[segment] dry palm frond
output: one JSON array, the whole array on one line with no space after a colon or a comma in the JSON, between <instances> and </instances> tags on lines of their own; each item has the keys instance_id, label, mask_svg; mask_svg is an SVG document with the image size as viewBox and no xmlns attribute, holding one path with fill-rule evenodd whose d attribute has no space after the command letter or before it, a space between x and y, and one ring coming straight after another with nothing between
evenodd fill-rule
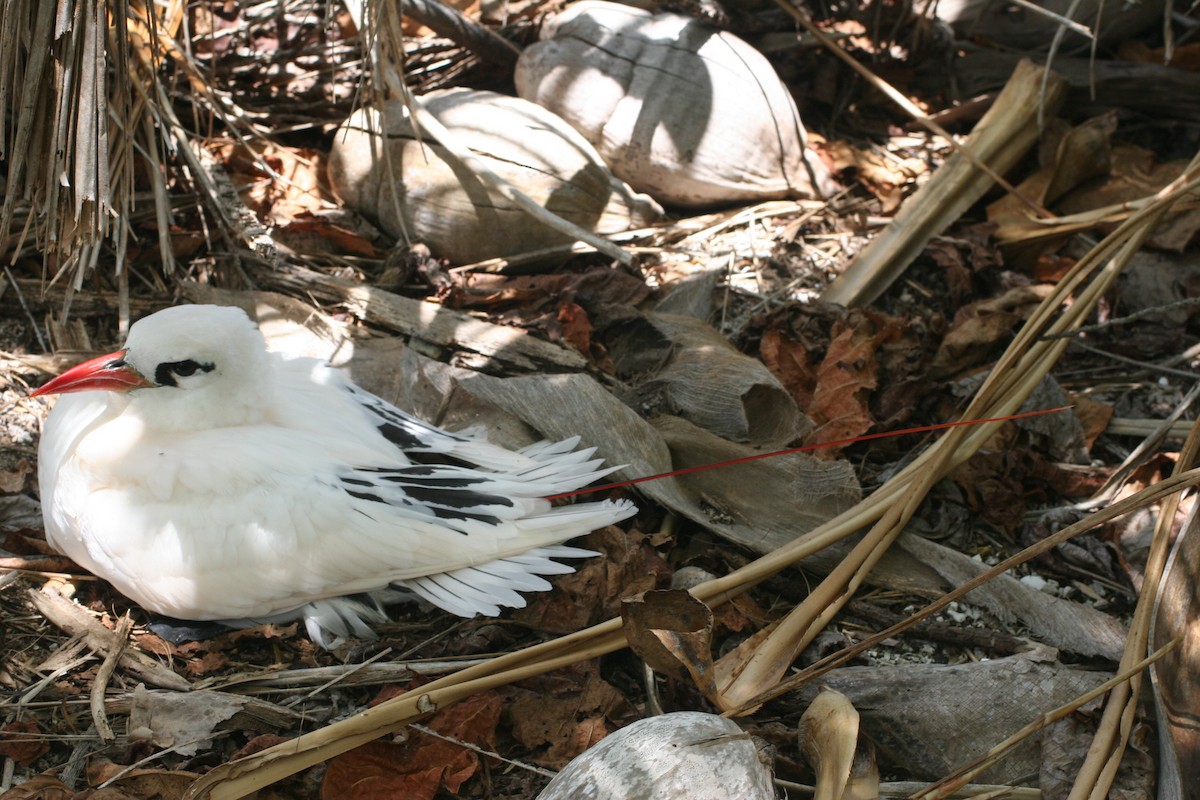
<instances>
[{"instance_id":1,"label":"dry palm frond","mask_svg":"<svg viewBox=\"0 0 1200 800\"><path fill-rule=\"evenodd\" d=\"M341 90L346 82L315 79L327 72L348 72L359 56L348 40L354 32L338 28L334 5L312 0L257 3L240 10L249 22L233 37L197 39L191 25L213 19L211 9L191 9L181 0L151 3L146 0L2 0L0 8L0 175L4 188L0 217L0 256L14 261L41 254L47 279L69 287L61 314L68 314L73 294L94 271L119 290L121 326L127 326L129 313L129 253L150 228L157 241L164 276L176 274L171 236L178 208L202 198L217 227L216 233L244 250L246 237L221 204L222 187L200 149L214 135L229 136L243 145L284 131L267 125L287 118L286 131L330 124L348 112L353 92ZM252 39L260 30L296 18L295 46L283 52L254 50ZM262 59L276 59L280 70L265 69ZM191 105L186 126L176 110Z\"/></svg>"},{"instance_id":2,"label":"dry palm frond","mask_svg":"<svg viewBox=\"0 0 1200 800\"><path fill-rule=\"evenodd\" d=\"M140 0L60 0L56 3L14 0L5 3L0 22L0 103L5 123L0 130L0 156L7 169L7 186L0 214L0 254L17 256L31 248L43 252L55 280L65 278L73 290L81 287L85 274L98 263L102 246L107 243L116 253L117 281L127 298L127 273L120 268L130 241L135 172L139 156L152 174L160 173L153 135L152 109L138 96L135 88L153 80L152 65L158 56L151 44L159 35L170 35L184 10L181 2L166 4L149 15ZM131 35L139 19L149 26L150 40Z\"/></svg>"}]
</instances>

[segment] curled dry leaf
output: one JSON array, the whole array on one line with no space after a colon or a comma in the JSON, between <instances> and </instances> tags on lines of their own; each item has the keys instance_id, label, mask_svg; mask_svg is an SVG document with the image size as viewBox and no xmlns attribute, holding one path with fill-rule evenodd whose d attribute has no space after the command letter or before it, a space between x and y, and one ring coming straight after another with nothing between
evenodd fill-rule
<instances>
[{"instance_id":1,"label":"curled dry leaf","mask_svg":"<svg viewBox=\"0 0 1200 800\"><path fill-rule=\"evenodd\" d=\"M798 733L800 748L816 772L814 800L840 800L851 775L859 736L859 714L850 701L842 694L823 686L801 718Z\"/></svg>"},{"instance_id":2,"label":"curled dry leaf","mask_svg":"<svg viewBox=\"0 0 1200 800\"><path fill-rule=\"evenodd\" d=\"M329 179L335 191L348 205L374 219L391 236L426 243L435 255L460 264L524 253L572 242L567 236L553 230L486 186L463 168L451 165L443 148L427 138L419 141L404 103L391 100L380 110L365 108L356 112L339 128L329 160ZM419 98L430 113L492 170L549 211L588 230L603 234L644 226L662 214L657 204L614 178L592 146L562 120L531 102L490 92L452 89L432 92Z\"/></svg>"},{"instance_id":3,"label":"curled dry leaf","mask_svg":"<svg viewBox=\"0 0 1200 800\"><path fill-rule=\"evenodd\" d=\"M840 139L824 142L822 149L831 159L836 172L841 174L851 169L858 182L882 202L881 211L885 215L894 213L902 201L905 190L930 168L921 159L911 158L901 160L889 153L883 156L879 151L860 148Z\"/></svg>"},{"instance_id":4,"label":"curled dry leaf","mask_svg":"<svg viewBox=\"0 0 1200 800\"><path fill-rule=\"evenodd\" d=\"M543 24L542 41L527 48L519 59L515 77L519 95L551 110L575 127L594 145L620 179L666 203L695 208L739 200L826 196L833 187L826 166L806 146L806 133L791 95L765 57L740 38L680 14L649 12L616 3L583 0Z\"/></svg>"},{"instance_id":5,"label":"curled dry leaf","mask_svg":"<svg viewBox=\"0 0 1200 800\"><path fill-rule=\"evenodd\" d=\"M650 798L701 800L774 800L775 794L770 767L755 740L729 719L698 712L678 712L640 720L611 735L569 763L538 796L538 800L646 800Z\"/></svg>"},{"instance_id":6,"label":"curled dry leaf","mask_svg":"<svg viewBox=\"0 0 1200 800\"><path fill-rule=\"evenodd\" d=\"M301 715L284 707L256 698L214 691L201 691L185 693L150 691L139 685L134 689L129 719L129 738L149 742L159 747L170 747L183 756L195 755L201 748L210 748L213 732L236 715L242 714L241 724L232 727L262 731L285 728L300 721Z\"/></svg>"},{"instance_id":7,"label":"curled dry leaf","mask_svg":"<svg viewBox=\"0 0 1200 800\"><path fill-rule=\"evenodd\" d=\"M1049 223L1046 219L1039 218L1019 197L1027 198L1041 206L1049 207L1063 194L1092 179L1109 173L1111 158L1111 138L1116 126L1115 112L1094 118L1069 130L1048 134L1047 139L1054 146L1042 148L1042 167L1017 187L1017 194L1007 194L987 208L988 219L996 225L995 239L1004 252L1006 263L1011 267L1027 269L1044 256L1059 248L1070 235L1097 225L1101 219Z\"/></svg>"},{"instance_id":8,"label":"curled dry leaf","mask_svg":"<svg viewBox=\"0 0 1200 800\"><path fill-rule=\"evenodd\" d=\"M820 444L852 438L868 431L873 423L869 407L870 394L877 388L877 351L883 343L896 338L902 333L898 319L893 317L856 315L853 319L834 322L829 347L823 360L817 368L812 399L806 410L818 427L806 437L806 444ZM836 450L820 450L827 456Z\"/></svg>"},{"instance_id":9,"label":"curled dry leaf","mask_svg":"<svg viewBox=\"0 0 1200 800\"><path fill-rule=\"evenodd\" d=\"M154 769L130 769L125 765L115 763L102 758L95 758L87 767L88 784L96 786L112 781L108 786L82 796L99 800L174 800L184 797L189 787L200 776L193 772L182 770Z\"/></svg>"},{"instance_id":10,"label":"curled dry leaf","mask_svg":"<svg viewBox=\"0 0 1200 800\"><path fill-rule=\"evenodd\" d=\"M603 739L613 727L631 716L629 705L620 691L600 677L596 661L577 665L529 680L506 690L508 714L513 737L529 750L544 751L544 755L531 757L533 761L557 768Z\"/></svg>"},{"instance_id":11,"label":"curled dry leaf","mask_svg":"<svg viewBox=\"0 0 1200 800\"><path fill-rule=\"evenodd\" d=\"M1133 202L1156 194L1183 174L1188 165L1188 160L1160 162L1152 151L1132 145L1118 144L1112 149L1112 168L1106 179L1099 182L1089 182L1063 196L1059 205L1062 213L1070 215ZM1166 250L1183 251L1194 238L1200 223L1200 211L1191 204L1181 204L1157 226L1148 242L1152 246Z\"/></svg>"},{"instance_id":12,"label":"curled dry leaf","mask_svg":"<svg viewBox=\"0 0 1200 800\"><path fill-rule=\"evenodd\" d=\"M539 431L544 438L560 439L575 435L598 445L597 454L609 463L630 465L616 474L613 479L637 478L692 466L703 466L760 452L723 439L674 416L658 417L652 426L585 374L545 375L505 379L455 370L457 391L446 415L454 414L456 402L485 404L502 410ZM734 468L705 471L639 484L644 494L685 517L707 526L722 536L759 552L767 552L836 515L855 502L860 494L851 466L844 462L819 462L802 454L740 464Z\"/></svg>"},{"instance_id":13,"label":"curled dry leaf","mask_svg":"<svg viewBox=\"0 0 1200 800\"><path fill-rule=\"evenodd\" d=\"M997 297L971 304L960 309L951 328L947 333L930 367L931 375L937 378L946 378L982 364L998 356L1022 321L1032 314L1043 300L1052 293L1054 287L1046 285L1016 287Z\"/></svg>"},{"instance_id":14,"label":"curled dry leaf","mask_svg":"<svg viewBox=\"0 0 1200 800\"><path fill-rule=\"evenodd\" d=\"M638 386L635 392L635 404L651 413L676 414L726 439L764 447L782 447L804 434L811 426L781 383L761 362L737 351L714 329L705 322L690 317L670 314L647 314L644 318L626 321L626 333L609 345L617 365L628 365L646 358L641 353L647 343L656 350L665 350L665 362Z\"/></svg>"},{"instance_id":15,"label":"curled dry leaf","mask_svg":"<svg viewBox=\"0 0 1200 800\"><path fill-rule=\"evenodd\" d=\"M554 591L530 597L528 606L513 613L514 621L548 632L570 633L613 617L619 613L622 598L655 588L669 574L669 567L646 542L647 536L635 530L627 533L614 525L589 534L580 543L581 547L600 553L601 557L577 563L576 572L556 578Z\"/></svg>"},{"instance_id":16,"label":"curled dry leaf","mask_svg":"<svg viewBox=\"0 0 1200 800\"><path fill-rule=\"evenodd\" d=\"M718 699L714 676L712 654L713 614L707 605L683 590L663 590L647 592L624 602L621 613L630 647L655 671L678 679L693 682L714 704Z\"/></svg>"}]
</instances>

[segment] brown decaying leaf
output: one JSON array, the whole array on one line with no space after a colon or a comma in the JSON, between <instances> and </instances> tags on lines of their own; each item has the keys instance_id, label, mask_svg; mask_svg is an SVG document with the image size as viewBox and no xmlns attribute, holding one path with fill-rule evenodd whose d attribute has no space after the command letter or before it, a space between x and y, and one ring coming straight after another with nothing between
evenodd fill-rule
<instances>
[{"instance_id":1,"label":"brown decaying leaf","mask_svg":"<svg viewBox=\"0 0 1200 800\"><path fill-rule=\"evenodd\" d=\"M806 408L811 402L816 380L815 367L804 345L785 336L779 328L772 328L763 333L760 345L760 351L763 361L775 376L779 379L801 408Z\"/></svg>"},{"instance_id":2,"label":"brown decaying leaf","mask_svg":"<svg viewBox=\"0 0 1200 800\"><path fill-rule=\"evenodd\" d=\"M712 657L713 647L713 615L708 606L683 590L649 591L639 597L625 599L621 613L630 647L655 671L682 680L690 680L708 697L716 702L717 694Z\"/></svg>"},{"instance_id":3,"label":"brown decaying leaf","mask_svg":"<svg viewBox=\"0 0 1200 800\"><path fill-rule=\"evenodd\" d=\"M531 596L527 607L516 612L514 617L517 622L545 631L564 633L573 632L619 614L622 598L656 588L669 580L670 568L647 542L647 536L636 531L626 534L618 528L609 527L593 533L584 539L581 546L603 553L601 557L578 563L576 572L556 579L554 591Z\"/></svg>"},{"instance_id":4,"label":"brown decaying leaf","mask_svg":"<svg viewBox=\"0 0 1200 800\"><path fill-rule=\"evenodd\" d=\"M759 348L762 360L795 400L820 427L804 441L807 445L851 437L868 431L874 424L900 425L917 409L920 398L927 394L928 342L943 325L941 318L916 321L864 309L847 310L832 306L818 304L787 309L767 317Z\"/></svg>"},{"instance_id":5,"label":"brown decaying leaf","mask_svg":"<svg viewBox=\"0 0 1200 800\"><path fill-rule=\"evenodd\" d=\"M1066 192L1092 179L1106 174L1110 167L1111 139L1117 125L1115 112L1093 118L1071 129L1060 121L1045 137L1041 147L1042 167L1018 186L1020 195L1042 206L1049 206ZM1015 194L1006 194L987 208L988 218L996 224L997 235L1010 264L1023 268L1030 266L1045 254L1058 248L1067 234L1046 225Z\"/></svg>"},{"instance_id":6,"label":"brown decaying leaf","mask_svg":"<svg viewBox=\"0 0 1200 800\"><path fill-rule=\"evenodd\" d=\"M314 149L281 147L262 140L256 140L252 148L238 144L225 144L215 148L217 156L222 159L243 201L264 223L286 225L305 212L314 212L332 207L333 197L324 185L325 155ZM271 175L268 169L284 179L280 180Z\"/></svg>"},{"instance_id":7,"label":"brown decaying leaf","mask_svg":"<svg viewBox=\"0 0 1200 800\"><path fill-rule=\"evenodd\" d=\"M325 246L320 249L339 254L348 254L371 258L378 258L383 254L371 241L359 233L305 211L298 214L286 224L277 230L277 235L291 243L299 234L320 239ZM306 248L306 252L313 252L312 248Z\"/></svg>"},{"instance_id":8,"label":"brown decaying leaf","mask_svg":"<svg viewBox=\"0 0 1200 800\"><path fill-rule=\"evenodd\" d=\"M608 268L594 268L582 273L559 272L548 274L517 276L506 276L483 273L469 273L458 276L463 283L455 295L453 307L486 310L511 309L518 312L529 313L523 308L528 306L538 310L544 309L547 303L560 298L589 307L604 305L638 305L649 296L650 290L644 280L629 273Z\"/></svg>"},{"instance_id":9,"label":"brown decaying leaf","mask_svg":"<svg viewBox=\"0 0 1200 800\"><path fill-rule=\"evenodd\" d=\"M112 780L112 785L74 797L92 800L181 800L191 783L199 777L197 773L181 770L151 769L135 769L129 772L127 766L115 763L99 757L90 763L87 769L88 785L95 787Z\"/></svg>"},{"instance_id":10,"label":"brown decaying leaf","mask_svg":"<svg viewBox=\"0 0 1200 800\"><path fill-rule=\"evenodd\" d=\"M941 378L950 377L972 367L978 366L997 356L1019 324L1030 315L1054 288L1047 285L1014 287L999 296L965 306L957 314L953 325L944 338L930 368L932 376Z\"/></svg>"},{"instance_id":11,"label":"brown decaying leaf","mask_svg":"<svg viewBox=\"0 0 1200 800\"><path fill-rule=\"evenodd\" d=\"M869 403L871 392L877 388L877 350L883 342L897 337L902 333L897 319L880 315L851 314L846 320L836 322L833 326L829 348L817 371L812 401L806 411L818 426L806 439L806 444L814 445L855 437L867 432L873 424ZM836 448L828 448L817 452L829 457L834 457Z\"/></svg>"},{"instance_id":12,"label":"brown decaying leaf","mask_svg":"<svg viewBox=\"0 0 1200 800\"><path fill-rule=\"evenodd\" d=\"M581 354L588 355L592 348L592 324L586 311L576 303L563 303L557 310L556 319L558 323L561 337L575 347Z\"/></svg>"},{"instance_id":13,"label":"brown decaying leaf","mask_svg":"<svg viewBox=\"0 0 1200 800\"><path fill-rule=\"evenodd\" d=\"M559 768L603 738L612 727L626 722L632 711L622 693L600 677L595 661L580 664L526 681L505 691L512 735L526 748L537 752L549 745L544 755L532 755L529 760L544 765Z\"/></svg>"},{"instance_id":14,"label":"brown decaying leaf","mask_svg":"<svg viewBox=\"0 0 1200 800\"><path fill-rule=\"evenodd\" d=\"M35 720L27 719L8 723L0 728L0 756L11 758L20 766L27 766L50 750L49 746Z\"/></svg>"},{"instance_id":15,"label":"brown decaying leaf","mask_svg":"<svg viewBox=\"0 0 1200 800\"><path fill-rule=\"evenodd\" d=\"M80 795L65 784L52 774L39 774L5 792L3 796L4 800L76 800Z\"/></svg>"},{"instance_id":16,"label":"brown decaying leaf","mask_svg":"<svg viewBox=\"0 0 1200 800\"><path fill-rule=\"evenodd\" d=\"M897 160L886 158L876 153L858 148L841 140L826 141L822 150L829 158L836 173L843 173L849 169L853 169L859 182L881 201L883 214L890 214L898 208L904 196L904 190L920 176L928 171L928 165L918 159L905 159L897 164Z\"/></svg>"},{"instance_id":17,"label":"brown decaying leaf","mask_svg":"<svg viewBox=\"0 0 1200 800\"><path fill-rule=\"evenodd\" d=\"M376 741L350 751L330 761L321 788L321 800L372 800L376 798L405 798L409 800L431 800L441 788L454 793L474 775L479 765L479 755L453 742L411 731L408 740L402 743ZM489 692L471 697L440 712L428 721L427 726L441 735L494 750L496 728L500 718L501 702L499 695Z\"/></svg>"},{"instance_id":18,"label":"brown decaying leaf","mask_svg":"<svg viewBox=\"0 0 1200 800\"><path fill-rule=\"evenodd\" d=\"M1064 196L1058 205L1061 213L1069 215L1124 203L1155 194L1182 174L1187 165L1186 161L1159 162L1153 152L1133 145L1118 144L1112 148L1112 171L1105 181L1088 183ZM1183 205L1177 213L1167 216L1157 228L1148 243L1153 246L1166 250L1182 251L1195 237L1200 225L1200 210L1191 205Z\"/></svg>"}]
</instances>

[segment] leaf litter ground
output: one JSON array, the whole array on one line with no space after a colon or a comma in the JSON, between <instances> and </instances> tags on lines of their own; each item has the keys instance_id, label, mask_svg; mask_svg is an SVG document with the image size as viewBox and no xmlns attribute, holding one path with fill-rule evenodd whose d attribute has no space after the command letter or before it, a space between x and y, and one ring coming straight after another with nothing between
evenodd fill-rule
<instances>
[{"instance_id":1,"label":"leaf litter ground","mask_svg":"<svg viewBox=\"0 0 1200 800\"><path fill-rule=\"evenodd\" d=\"M212 155L229 171L244 203L298 262L329 276L430 299L571 347L587 359L588 370L645 415L680 412L680 391L712 392L723 376L702 374L694 385L662 377L665 367L693 342L646 318L648 310L708 320L737 353L759 361L782 389L782 398L757 411L774 420L790 399L808 418L771 426L761 441L814 442L951 419L1073 254L1072 245L1005 255L976 214L934 239L903 279L870 308L848 310L812 301L870 235L862 220L883 220L946 153L938 141L851 117L838 125L861 123L857 145L830 140L824 148L853 190L835 204L821 207L782 203L694 218L646 235L647 256L631 271L581 256L552 274L517 276L457 271L418 251L399 261L369 224L340 208L323 186L321 129L268 144L213 146ZM317 650L295 626L265 626L172 645L149 630L147 614L45 550L36 509L36 440L42 411L24 389L63 363L48 357L32 331L65 302L60 285L45 290L36 254L21 252L0 301L3 364L3 603L5 624L0 669L8 707L0 747L12 796L178 797L197 774L357 711L493 653L510 651L620 614L621 598L732 571L756 554L646 499L632 530L599 530L583 543L604 554L501 620L460 620L416 606L400 607L377 641L353 643L331 654ZM1010 424L978 455L937 486L911 525L916 532L976 562L990 564L1082 515L1074 504L1098 490L1137 441L1128 437L1179 406L1193 365L1195 276L1168 249L1141 259L1045 388L1047 404L1075 403L1074 425ZM389 739L361 747L272 787L266 797L532 797L553 771L611 731L656 709L710 709L688 679L649 676L640 658L625 651L470 698ZM1124 619L1131 609L1151 514L1126 518L1035 561L1020 581L1027 589ZM880 684L917 679L911 665L967 666L1017 653L1030 631L1024 620L991 606L961 603L924 626L863 654L857 663ZM106 686L107 711L119 733L113 744L98 739L88 702L104 659L28 604L28 593L48 586L71 595L106 630L128 611L135 622L129 646L193 685L180 707L138 703L139 676L119 665ZM801 667L923 605L949 580L912 546L901 551L800 657ZM821 564L812 572L786 571L718 610L711 630L719 656L802 601ZM99 271L72 301L71 322L53 331L59 349L100 350L119 341L111 275ZM183 214L170 238L191 279L241 290L229 253L203 236L199 217ZM824 452L869 491L910 459L923 442L900 438ZM779 777L810 782L793 737L802 700L768 704L747 727L777 745ZM357 341L378 343L383 329L363 322L348 303L312 303L311 295L252 271L263 287L284 291ZM931 779L948 767L886 741L882 715L874 732L885 776ZM159 277L148 249L128 265L143 289L133 293L135 315L172 302L179 279ZM1111 670L1111 659L1064 650L1049 672L1080 681L1088 669ZM713 520L753 517L754 494L717 501L700 489ZM1170 469L1172 448L1136 464L1126 489L1152 484ZM1076 762L1081 744L1063 731L1045 740L1063 751L1055 764ZM1128 170L1112 169L1111 192L1080 201L1086 209L1108 204ZM336 108L347 97L315 81L309 88ZM931 672L926 685L948 693L952 676ZM1084 708L1071 724L1087 731L1093 711ZM1134 788L1145 769L1134 758L1129 770ZM986 682L961 691L999 692ZM267 99L259 112L268 122L274 110Z\"/></svg>"}]
</instances>

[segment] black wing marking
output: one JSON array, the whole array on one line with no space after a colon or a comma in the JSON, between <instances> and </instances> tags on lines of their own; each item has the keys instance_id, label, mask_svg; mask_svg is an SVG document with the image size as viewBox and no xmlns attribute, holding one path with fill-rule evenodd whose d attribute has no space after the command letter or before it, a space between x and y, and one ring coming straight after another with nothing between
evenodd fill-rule
<instances>
[{"instance_id":1,"label":"black wing marking","mask_svg":"<svg viewBox=\"0 0 1200 800\"><path fill-rule=\"evenodd\" d=\"M356 401L367 413L382 436L397 447L408 452L422 452L447 453L458 444L469 441L469 437L451 433L409 415L390 405L380 398L348 382L346 387Z\"/></svg>"},{"instance_id":2,"label":"black wing marking","mask_svg":"<svg viewBox=\"0 0 1200 800\"><path fill-rule=\"evenodd\" d=\"M470 521L499 525L505 519L513 519L516 503L509 497L489 490L489 486L495 486L495 478L487 474L451 467L440 468L418 465L399 468L361 468L339 478L347 494L359 500L385 505L400 512L407 511L416 517L446 521Z\"/></svg>"}]
</instances>

